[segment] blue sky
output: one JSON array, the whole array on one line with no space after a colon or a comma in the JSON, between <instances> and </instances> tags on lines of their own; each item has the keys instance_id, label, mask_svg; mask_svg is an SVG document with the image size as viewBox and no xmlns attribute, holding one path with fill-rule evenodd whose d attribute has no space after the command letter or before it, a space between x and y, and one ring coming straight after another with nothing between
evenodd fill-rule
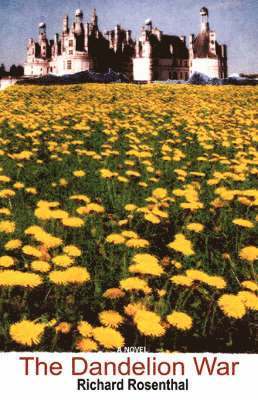
<instances>
[{"instance_id":1,"label":"blue sky","mask_svg":"<svg viewBox=\"0 0 258 400\"><path fill-rule=\"evenodd\" d=\"M47 23L49 38L56 32L60 32L62 25L62 18L65 13L69 14L71 21L75 9L79 7L83 9L86 21L90 19L92 9L96 6L101 30L107 30L119 23L126 28L133 30L133 37L137 37L145 19L151 18L154 24L166 33L175 34L183 34L187 36L191 33L197 33L199 29L199 9L203 6L209 7L210 15L210 24L212 29L216 30L218 41L228 44L229 68L230 73L237 72L258 72L258 0L157 0L60 0L0 0L0 63L4 62L8 66L13 63L24 63L26 42L29 37L37 37L37 25L42 19Z\"/></svg>"}]
</instances>

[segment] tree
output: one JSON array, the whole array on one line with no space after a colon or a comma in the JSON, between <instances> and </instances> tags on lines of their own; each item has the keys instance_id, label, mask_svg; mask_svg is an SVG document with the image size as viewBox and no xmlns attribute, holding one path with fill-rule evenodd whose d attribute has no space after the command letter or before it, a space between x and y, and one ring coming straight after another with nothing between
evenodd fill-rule
<instances>
[{"instance_id":1,"label":"tree","mask_svg":"<svg viewBox=\"0 0 258 400\"><path fill-rule=\"evenodd\" d=\"M8 74L5 68L5 65L2 63L0 66L0 78L3 77L7 76Z\"/></svg>"},{"instance_id":2,"label":"tree","mask_svg":"<svg viewBox=\"0 0 258 400\"><path fill-rule=\"evenodd\" d=\"M17 69L16 65L12 65L10 68L10 74L12 77L16 77L17 75Z\"/></svg>"},{"instance_id":3,"label":"tree","mask_svg":"<svg viewBox=\"0 0 258 400\"><path fill-rule=\"evenodd\" d=\"M18 65L17 68L17 77L20 77L24 75L24 67L20 65Z\"/></svg>"}]
</instances>

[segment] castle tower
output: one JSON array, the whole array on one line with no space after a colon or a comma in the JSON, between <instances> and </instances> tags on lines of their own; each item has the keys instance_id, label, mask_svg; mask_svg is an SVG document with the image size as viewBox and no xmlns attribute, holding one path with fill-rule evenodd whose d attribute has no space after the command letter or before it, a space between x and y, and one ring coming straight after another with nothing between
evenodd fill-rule
<instances>
[{"instance_id":1,"label":"castle tower","mask_svg":"<svg viewBox=\"0 0 258 400\"><path fill-rule=\"evenodd\" d=\"M80 24L82 23L83 19L83 11L81 9L77 9L75 12L75 23Z\"/></svg>"},{"instance_id":2,"label":"castle tower","mask_svg":"<svg viewBox=\"0 0 258 400\"><path fill-rule=\"evenodd\" d=\"M83 32L83 11L81 9L77 9L75 12L75 18L74 29L74 33L78 36L80 36Z\"/></svg>"},{"instance_id":3,"label":"castle tower","mask_svg":"<svg viewBox=\"0 0 258 400\"><path fill-rule=\"evenodd\" d=\"M206 7L202 7L200 11L201 22L200 25L200 31L196 37L194 35L190 35L189 40L190 74L197 72L202 73L212 78L223 78L227 76L227 63L226 48L218 43L216 39L216 31L210 30L209 21L209 12Z\"/></svg>"},{"instance_id":4,"label":"castle tower","mask_svg":"<svg viewBox=\"0 0 258 400\"><path fill-rule=\"evenodd\" d=\"M46 24L43 22L41 22L38 27L39 29L39 41L40 51L40 55L42 59L46 59L47 58L48 50L48 44L46 30Z\"/></svg>"},{"instance_id":5,"label":"castle tower","mask_svg":"<svg viewBox=\"0 0 258 400\"><path fill-rule=\"evenodd\" d=\"M209 20L208 22L209 14L208 9L206 7L202 7L200 10L201 22L201 32L208 32L210 28L209 27Z\"/></svg>"},{"instance_id":6,"label":"castle tower","mask_svg":"<svg viewBox=\"0 0 258 400\"><path fill-rule=\"evenodd\" d=\"M41 41L46 41L47 37L46 36L46 24L44 22L40 22L42 23L39 23L38 27L39 31L39 43L43 42Z\"/></svg>"},{"instance_id":7,"label":"castle tower","mask_svg":"<svg viewBox=\"0 0 258 400\"><path fill-rule=\"evenodd\" d=\"M98 27L98 17L96 12L96 8L94 8L93 10L92 19L91 17L91 22L93 27Z\"/></svg>"},{"instance_id":8,"label":"castle tower","mask_svg":"<svg viewBox=\"0 0 258 400\"><path fill-rule=\"evenodd\" d=\"M65 15L63 19L63 33L66 34L69 32L69 19L68 15Z\"/></svg>"}]
</instances>

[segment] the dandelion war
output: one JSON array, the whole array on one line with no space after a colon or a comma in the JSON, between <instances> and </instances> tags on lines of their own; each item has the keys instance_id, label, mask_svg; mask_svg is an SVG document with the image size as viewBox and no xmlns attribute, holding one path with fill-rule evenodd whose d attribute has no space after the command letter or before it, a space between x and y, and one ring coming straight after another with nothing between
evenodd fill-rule
<instances>
[{"instance_id":1,"label":"the dandelion war","mask_svg":"<svg viewBox=\"0 0 258 400\"><path fill-rule=\"evenodd\" d=\"M13 87L0 94L0 186L0 249L0 346L2 351L111 351L124 346L146 346L148 351L215 352L256 352L255 317L258 309L257 290L257 208L258 202L257 179L257 116L255 112L258 92L256 87L200 87L160 85L78 85L70 87Z\"/></svg>"}]
</instances>

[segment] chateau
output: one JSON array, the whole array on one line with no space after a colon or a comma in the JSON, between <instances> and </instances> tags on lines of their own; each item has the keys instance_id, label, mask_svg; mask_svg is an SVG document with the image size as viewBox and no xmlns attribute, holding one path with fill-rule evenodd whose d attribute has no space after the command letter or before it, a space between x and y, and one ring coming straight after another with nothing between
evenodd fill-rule
<instances>
[{"instance_id":1,"label":"chateau","mask_svg":"<svg viewBox=\"0 0 258 400\"><path fill-rule=\"evenodd\" d=\"M83 12L78 8L75 13L74 20L70 26L68 15L63 18L62 34L56 34L52 41L47 38L46 24L42 22L39 26L39 33L38 42L30 38L27 45L27 57L24 67L26 76L39 76L51 74L60 75L71 74L87 70L99 72L104 72L110 69L124 74L131 80L142 82L148 81L174 79L187 80L193 72L201 72L211 77L223 78L227 76L227 50L225 45L220 45L216 39L216 33L210 29L208 18L209 14L207 8L203 7L200 11L201 21L200 31L198 35L190 35L188 48L185 36L177 36L164 34L161 30L153 26L152 21L148 19L143 26L138 40L133 40L131 30L125 30L119 24L112 30L102 33L99 28L96 10L94 9L90 22L84 22Z\"/></svg>"}]
</instances>

